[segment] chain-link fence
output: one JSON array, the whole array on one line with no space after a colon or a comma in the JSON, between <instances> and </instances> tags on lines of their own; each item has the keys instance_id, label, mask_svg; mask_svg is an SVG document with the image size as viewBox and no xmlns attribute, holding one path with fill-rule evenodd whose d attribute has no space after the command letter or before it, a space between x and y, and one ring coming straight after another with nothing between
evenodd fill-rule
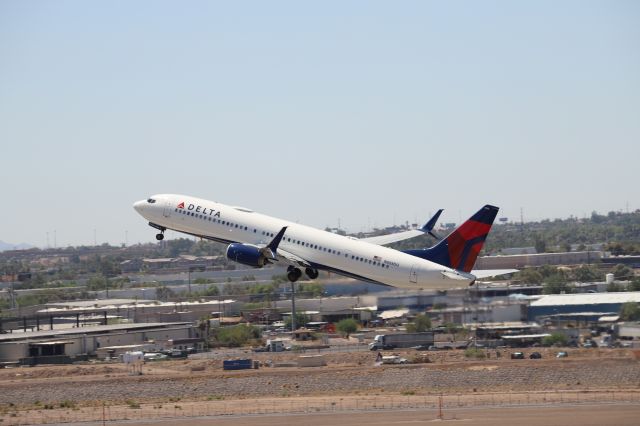
<instances>
[{"instance_id":1,"label":"chain-link fence","mask_svg":"<svg viewBox=\"0 0 640 426\"><path fill-rule=\"evenodd\" d=\"M460 394L396 395L270 398L249 400L223 400L214 398L202 401L181 401L177 399L169 402L140 404L133 400L121 405L106 405L90 407L75 407L68 401L63 408L42 407L27 410L5 407L0 415L2 425L16 425L87 422L105 422L129 420L148 420L174 418L256 415L265 414L297 414L415 409L442 411L458 408L469 408L559 405L558 404L584 405L610 403L623 403L640 404L640 391L625 390L613 391L568 391Z\"/></svg>"}]
</instances>

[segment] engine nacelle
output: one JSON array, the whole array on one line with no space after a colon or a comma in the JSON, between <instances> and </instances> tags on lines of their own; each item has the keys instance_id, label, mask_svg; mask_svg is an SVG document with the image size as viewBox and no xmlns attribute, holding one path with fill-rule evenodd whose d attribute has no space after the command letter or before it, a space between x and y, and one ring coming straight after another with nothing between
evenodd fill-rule
<instances>
[{"instance_id":1,"label":"engine nacelle","mask_svg":"<svg viewBox=\"0 0 640 426\"><path fill-rule=\"evenodd\" d=\"M260 248L252 245L237 243L233 243L228 246L226 253L227 258L235 262L258 268L262 268L267 263L266 258Z\"/></svg>"}]
</instances>

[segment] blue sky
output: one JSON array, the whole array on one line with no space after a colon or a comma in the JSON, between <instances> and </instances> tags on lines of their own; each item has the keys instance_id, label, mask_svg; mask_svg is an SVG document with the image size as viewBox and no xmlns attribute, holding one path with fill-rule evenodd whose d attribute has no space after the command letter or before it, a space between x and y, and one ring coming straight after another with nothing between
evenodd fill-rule
<instances>
[{"instance_id":1,"label":"blue sky","mask_svg":"<svg viewBox=\"0 0 640 426\"><path fill-rule=\"evenodd\" d=\"M0 240L44 245L55 229L58 245L93 244L95 228L98 242L121 243L152 240L154 233L132 209L131 203L155 193L184 193L252 209L319 227L342 225L352 231L407 221L423 221L438 208L446 208L441 220L458 222L488 202L501 207L501 216L531 220L640 208L638 165L640 138L640 7L639 1L325 2L4 1L0 2L0 127L2 195L6 207L0 210Z\"/></svg>"}]
</instances>

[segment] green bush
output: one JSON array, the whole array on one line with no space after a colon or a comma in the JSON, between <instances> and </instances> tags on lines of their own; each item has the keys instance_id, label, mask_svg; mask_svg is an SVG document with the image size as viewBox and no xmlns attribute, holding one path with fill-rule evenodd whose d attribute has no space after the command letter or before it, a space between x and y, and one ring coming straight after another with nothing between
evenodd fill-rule
<instances>
[{"instance_id":1,"label":"green bush","mask_svg":"<svg viewBox=\"0 0 640 426\"><path fill-rule=\"evenodd\" d=\"M465 357L470 358L482 359L486 358L486 356L485 352L481 349L473 347L471 347L466 349L464 353Z\"/></svg>"},{"instance_id":2,"label":"green bush","mask_svg":"<svg viewBox=\"0 0 640 426\"><path fill-rule=\"evenodd\" d=\"M219 344L230 347L239 347L247 344L250 340L260 338L260 330L256 327L244 324L234 326L221 328L217 330L215 337Z\"/></svg>"},{"instance_id":3,"label":"green bush","mask_svg":"<svg viewBox=\"0 0 640 426\"><path fill-rule=\"evenodd\" d=\"M336 325L336 330L343 336L348 338L350 334L354 333L358 328L358 322L354 319L349 318L339 321Z\"/></svg>"},{"instance_id":4,"label":"green bush","mask_svg":"<svg viewBox=\"0 0 640 426\"><path fill-rule=\"evenodd\" d=\"M566 335L558 332L554 332L549 336L545 336L542 340L542 346L566 346L568 339Z\"/></svg>"},{"instance_id":5,"label":"green bush","mask_svg":"<svg viewBox=\"0 0 640 426\"><path fill-rule=\"evenodd\" d=\"M420 314L415 317L413 322L407 324L406 328L407 332L423 332L431 328L431 320L429 316L425 314Z\"/></svg>"}]
</instances>

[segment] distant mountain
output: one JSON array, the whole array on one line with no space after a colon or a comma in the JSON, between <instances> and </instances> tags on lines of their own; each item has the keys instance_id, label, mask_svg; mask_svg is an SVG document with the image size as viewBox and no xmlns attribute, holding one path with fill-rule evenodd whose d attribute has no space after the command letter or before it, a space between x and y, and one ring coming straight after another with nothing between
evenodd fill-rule
<instances>
[{"instance_id":1,"label":"distant mountain","mask_svg":"<svg viewBox=\"0 0 640 426\"><path fill-rule=\"evenodd\" d=\"M7 243L3 241L0 241L0 252L10 250L20 250L34 248L35 246L25 243L15 244Z\"/></svg>"}]
</instances>

